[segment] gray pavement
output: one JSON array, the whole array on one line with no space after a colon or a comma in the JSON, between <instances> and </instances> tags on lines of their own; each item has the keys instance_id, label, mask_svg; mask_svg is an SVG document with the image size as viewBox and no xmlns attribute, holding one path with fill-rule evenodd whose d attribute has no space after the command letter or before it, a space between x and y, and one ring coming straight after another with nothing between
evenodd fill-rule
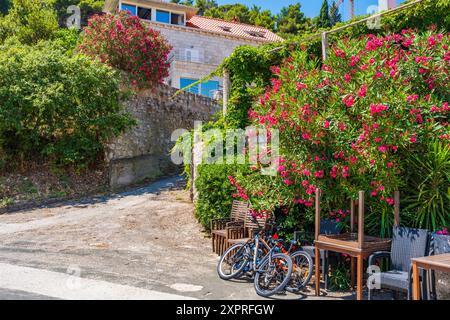
<instances>
[{"instance_id":1,"label":"gray pavement","mask_svg":"<svg viewBox=\"0 0 450 320\"><path fill-rule=\"evenodd\" d=\"M0 299L172 299L234 299L238 300L259 299L254 290L252 283L244 281L221 281L215 271L217 258L211 251L210 240L195 219L192 204L189 199L189 194L180 187L181 178L173 177L124 193L72 202L10 214L0 215ZM276 296L279 299L316 299L310 290L301 295ZM329 299L350 298L351 294L339 294L325 297Z\"/></svg>"}]
</instances>

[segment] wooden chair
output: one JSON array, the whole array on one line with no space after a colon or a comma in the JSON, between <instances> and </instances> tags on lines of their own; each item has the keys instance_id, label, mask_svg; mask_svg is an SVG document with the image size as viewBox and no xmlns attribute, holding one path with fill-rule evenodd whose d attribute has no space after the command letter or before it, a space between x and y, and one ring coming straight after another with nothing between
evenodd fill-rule
<instances>
[{"instance_id":1,"label":"wooden chair","mask_svg":"<svg viewBox=\"0 0 450 320\"><path fill-rule=\"evenodd\" d=\"M246 216L244 223L244 227L230 235L227 239L228 245L226 246L230 246L236 243L246 242L254 236L257 231L263 230L267 230L269 226L267 217L253 217L249 212Z\"/></svg>"},{"instance_id":2,"label":"wooden chair","mask_svg":"<svg viewBox=\"0 0 450 320\"><path fill-rule=\"evenodd\" d=\"M228 239L233 238L240 237L244 234L245 220L249 210L249 204L246 202L237 201L233 201L230 218L214 219L211 222L211 228L212 244L213 252L221 256L228 246Z\"/></svg>"}]
</instances>

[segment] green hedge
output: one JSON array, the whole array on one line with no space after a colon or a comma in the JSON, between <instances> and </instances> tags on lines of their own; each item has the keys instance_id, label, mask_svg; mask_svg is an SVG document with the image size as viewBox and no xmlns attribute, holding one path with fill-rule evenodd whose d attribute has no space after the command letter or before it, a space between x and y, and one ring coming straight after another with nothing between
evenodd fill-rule
<instances>
[{"instance_id":1,"label":"green hedge","mask_svg":"<svg viewBox=\"0 0 450 320\"><path fill-rule=\"evenodd\" d=\"M58 48L61 44L48 42L35 46L24 46L16 43L8 47L2 46L0 56L0 147L7 158L17 160L36 159L36 157L47 157L59 164L72 164L81 165L91 163L103 155L103 145L111 137L118 134L133 123L129 116L123 113L123 109L120 103L119 76L117 72L103 64L81 55L70 56Z\"/></svg>"}]
</instances>

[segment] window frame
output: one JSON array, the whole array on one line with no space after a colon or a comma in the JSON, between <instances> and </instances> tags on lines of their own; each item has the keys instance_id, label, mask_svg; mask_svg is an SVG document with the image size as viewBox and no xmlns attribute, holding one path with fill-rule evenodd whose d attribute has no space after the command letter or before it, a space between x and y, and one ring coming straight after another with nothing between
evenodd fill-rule
<instances>
[{"instance_id":1,"label":"window frame","mask_svg":"<svg viewBox=\"0 0 450 320\"><path fill-rule=\"evenodd\" d=\"M138 12L138 7L137 5L121 2L119 4L120 11L130 11L132 16L137 16ZM128 9L124 9L123 6L130 8L134 7L135 12L133 13L132 11Z\"/></svg>"}]
</instances>

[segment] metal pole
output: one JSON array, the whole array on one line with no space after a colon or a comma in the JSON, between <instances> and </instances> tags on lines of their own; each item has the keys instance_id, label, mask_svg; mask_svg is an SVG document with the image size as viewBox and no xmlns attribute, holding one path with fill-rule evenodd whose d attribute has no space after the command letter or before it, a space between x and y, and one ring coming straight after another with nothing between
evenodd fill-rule
<instances>
[{"instance_id":1,"label":"metal pole","mask_svg":"<svg viewBox=\"0 0 450 320\"><path fill-rule=\"evenodd\" d=\"M323 61L326 61L327 57L328 49L328 43L327 32L323 32L322 35L322 55Z\"/></svg>"}]
</instances>

